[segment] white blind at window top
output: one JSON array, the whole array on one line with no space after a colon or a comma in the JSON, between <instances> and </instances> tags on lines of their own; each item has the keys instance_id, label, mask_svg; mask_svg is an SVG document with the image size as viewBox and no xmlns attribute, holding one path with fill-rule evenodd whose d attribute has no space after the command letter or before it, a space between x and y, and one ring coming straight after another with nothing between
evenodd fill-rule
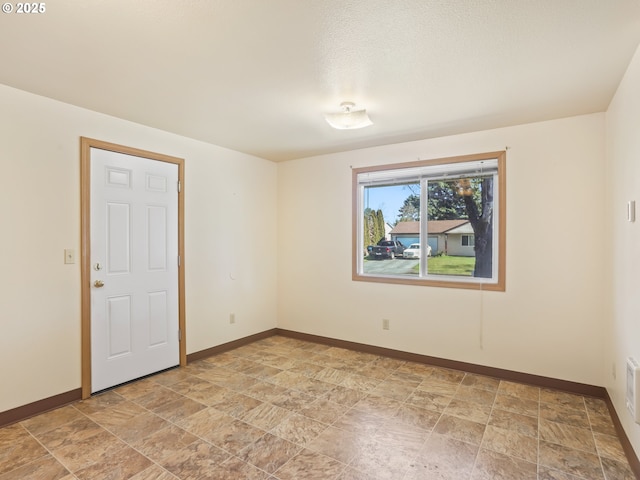
<instances>
[{"instance_id":1,"label":"white blind at window top","mask_svg":"<svg viewBox=\"0 0 640 480\"><path fill-rule=\"evenodd\" d=\"M438 165L429 165L359 173L358 176L358 184L364 186L401 184L417 182L424 178L436 180L441 180L454 179L464 177L478 177L482 176L493 175L498 172L498 159L487 159L478 161L454 163Z\"/></svg>"}]
</instances>

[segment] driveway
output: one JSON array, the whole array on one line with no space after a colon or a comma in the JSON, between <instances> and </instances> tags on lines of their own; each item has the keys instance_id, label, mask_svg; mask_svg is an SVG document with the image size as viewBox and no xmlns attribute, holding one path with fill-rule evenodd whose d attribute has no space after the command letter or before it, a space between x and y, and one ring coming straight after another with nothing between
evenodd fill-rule
<instances>
[{"instance_id":1,"label":"driveway","mask_svg":"<svg viewBox=\"0 0 640 480\"><path fill-rule=\"evenodd\" d=\"M409 260L401 259L384 259L382 260L365 260L363 267L364 273L369 274L388 274L392 275L417 274L413 269L419 263L419 259L413 259Z\"/></svg>"}]
</instances>

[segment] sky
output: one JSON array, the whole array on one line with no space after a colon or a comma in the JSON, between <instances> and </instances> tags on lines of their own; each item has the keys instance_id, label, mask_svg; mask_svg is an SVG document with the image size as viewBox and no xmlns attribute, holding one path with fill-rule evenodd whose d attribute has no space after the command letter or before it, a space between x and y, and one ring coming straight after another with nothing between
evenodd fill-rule
<instances>
[{"instance_id":1,"label":"sky","mask_svg":"<svg viewBox=\"0 0 640 480\"><path fill-rule=\"evenodd\" d=\"M365 188L364 197L364 208L370 208L374 210L382 210L385 222L393 225L398 217L398 212L407 197L413 193L407 186L399 185L397 186L369 187Z\"/></svg>"}]
</instances>

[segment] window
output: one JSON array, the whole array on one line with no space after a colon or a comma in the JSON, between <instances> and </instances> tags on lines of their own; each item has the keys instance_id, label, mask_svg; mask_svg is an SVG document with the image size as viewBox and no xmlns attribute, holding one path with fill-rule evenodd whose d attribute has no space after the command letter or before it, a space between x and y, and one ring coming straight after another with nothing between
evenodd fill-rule
<instances>
[{"instance_id":1,"label":"window","mask_svg":"<svg viewBox=\"0 0 640 480\"><path fill-rule=\"evenodd\" d=\"M504 151L442 159L353 169L353 280L505 291L505 238L506 226L505 167L506 155Z\"/></svg>"}]
</instances>

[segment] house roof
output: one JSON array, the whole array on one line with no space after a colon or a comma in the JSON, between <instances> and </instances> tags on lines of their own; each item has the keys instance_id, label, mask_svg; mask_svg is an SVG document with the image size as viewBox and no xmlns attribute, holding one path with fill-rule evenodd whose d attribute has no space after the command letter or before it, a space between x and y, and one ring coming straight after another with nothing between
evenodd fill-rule
<instances>
[{"instance_id":1,"label":"house roof","mask_svg":"<svg viewBox=\"0 0 640 480\"><path fill-rule=\"evenodd\" d=\"M436 220L428 221L427 227L429 234L437 234L446 233L470 222L466 219L460 219L458 220ZM420 230L420 221L406 221L397 223L390 234L394 235L411 234L419 234Z\"/></svg>"},{"instance_id":2,"label":"house roof","mask_svg":"<svg viewBox=\"0 0 640 480\"><path fill-rule=\"evenodd\" d=\"M46 4L46 11L38 15L0 14L0 53L0 83L102 113L275 161L502 127L605 111L640 41L640 2L636 0L421 1L407 0L397 2L362 0L341 1L245 0L131 2L123 0L58 0ZM345 132L331 129L322 114L337 111L344 100L354 102L358 108L366 108L374 124L370 128Z\"/></svg>"}]
</instances>

